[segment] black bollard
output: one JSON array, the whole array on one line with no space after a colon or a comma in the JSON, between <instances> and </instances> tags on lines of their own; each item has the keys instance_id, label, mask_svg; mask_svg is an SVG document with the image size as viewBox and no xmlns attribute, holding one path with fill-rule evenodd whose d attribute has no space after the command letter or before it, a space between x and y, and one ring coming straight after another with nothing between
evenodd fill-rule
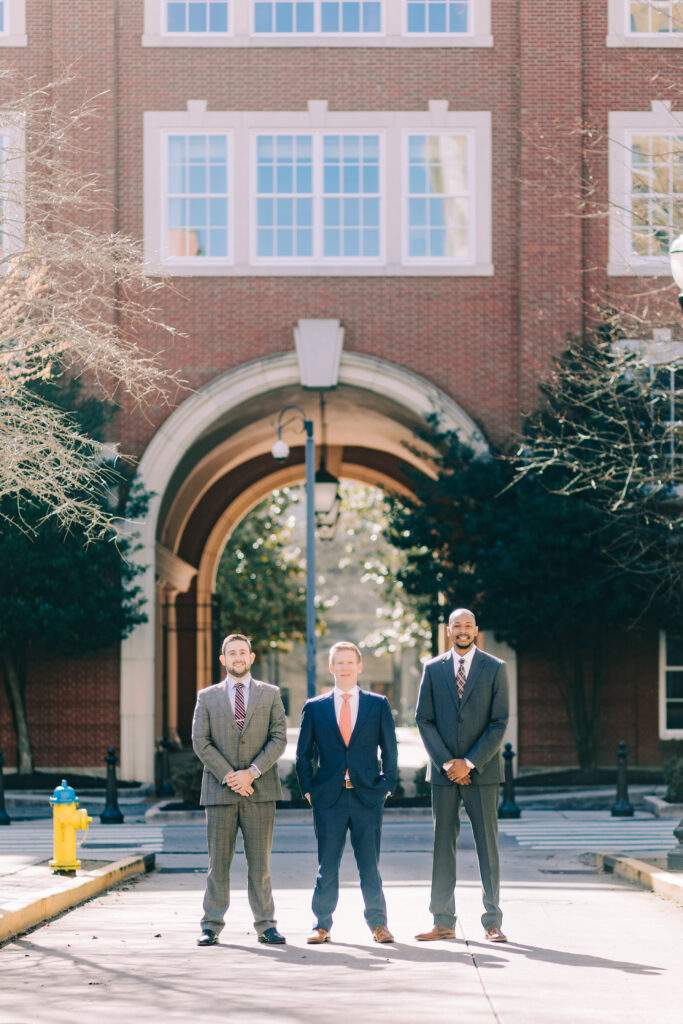
<instances>
[{"instance_id":1,"label":"black bollard","mask_svg":"<svg viewBox=\"0 0 683 1024\"><path fill-rule=\"evenodd\" d=\"M167 740L163 738L160 742L161 755L160 759L161 763L161 769L158 793L159 797L169 797L174 795L174 789L171 781L170 764L170 751L173 745Z\"/></svg>"},{"instance_id":2,"label":"black bollard","mask_svg":"<svg viewBox=\"0 0 683 1024\"><path fill-rule=\"evenodd\" d=\"M113 747L108 748L105 760L107 767L106 798L105 806L103 811L100 815L100 820L102 824L120 824L124 822L124 817L120 809L118 802L116 769L117 761L116 749Z\"/></svg>"},{"instance_id":3,"label":"black bollard","mask_svg":"<svg viewBox=\"0 0 683 1024\"><path fill-rule=\"evenodd\" d=\"M512 762L515 755L510 742L505 744L503 753L504 763L504 780L503 799L498 809L497 815L499 819L519 819L521 816L521 809L517 804L515 800L514 778L512 767Z\"/></svg>"},{"instance_id":4,"label":"black bollard","mask_svg":"<svg viewBox=\"0 0 683 1024\"><path fill-rule=\"evenodd\" d=\"M0 826L9 825L11 824L11 820L6 810L5 804L4 783L4 775L3 771L4 767L4 756L1 750L0 753Z\"/></svg>"},{"instance_id":5,"label":"black bollard","mask_svg":"<svg viewBox=\"0 0 683 1024\"><path fill-rule=\"evenodd\" d=\"M628 793L627 766L627 748L626 743L622 740L619 744L617 752L617 784L616 799L611 809L611 815L615 817L630 817L634 816L634 809L629 800Z\"/></svg>"}]
</instances>

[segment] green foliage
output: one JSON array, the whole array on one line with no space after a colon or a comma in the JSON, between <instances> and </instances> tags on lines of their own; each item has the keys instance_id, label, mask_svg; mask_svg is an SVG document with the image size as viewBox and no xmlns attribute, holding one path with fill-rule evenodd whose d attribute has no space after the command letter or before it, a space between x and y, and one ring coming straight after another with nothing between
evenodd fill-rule
<instances>
[{"instance_id":1,"label":"green foliage","mask_svg":"<svg viewBox=\"0 0 683 1024\"><path fill-rule=\"evenodd\" d=\"M283 781L289 793L291 802L295 804L307 803L301 790L295 766L293 763L290 769Z\"/></svg>"},{"instance_id":2,"label":"green foliage","mask_svg":"<svg viewBox=\"0 0 683 1024\"><path fill-rule=\"evenodd\" d=\"M667 790L665 796L665 800L671 803L683 803L683 757L675 757L668 760L664 766L664 779L667 785Z\"/></svg>"},{"instance_id":3,"label":"green foliage","mask_svg":"<svg viewBox=\"0 0 683 1024\"><path fill-rule=\"evenodd\" d=\"M292 501L292 492L285 489L275 492L238 525L226 547L219 566L216 589L220 599L222 629L224 633L240 632L250 637L257 654L262 655L270 648L289 651L293 643L305 637L305 569L300 550L292 542L293 523L287 513Z\"/></svg>"},{"instance_id":4,"label":"green foliage","mask_svg":"<svg viewBox=\"0 0 683 1024\"><path fill-rule=\"evenodd\" d=\"M200 803L201 786L203 773L203 766L197 757L193 758L173 767L171 771L171 781L176 795L188 806L198 807Z\"/></svg>"}]
</instances>

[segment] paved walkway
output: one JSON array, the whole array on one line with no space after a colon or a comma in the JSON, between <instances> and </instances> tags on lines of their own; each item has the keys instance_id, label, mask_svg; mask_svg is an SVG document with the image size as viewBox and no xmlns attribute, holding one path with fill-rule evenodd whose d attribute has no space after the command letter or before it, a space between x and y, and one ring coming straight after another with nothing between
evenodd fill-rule
<instances>
[{"instance_id":1,"label":"paved walkway","mask_svg":"<svg viewBox=\"0 0 683 1024\"><path fill-rule=\"evenodd\" d=\"M68 1024L76 1018L110 1024L134 1015L137 1024L198 1021L244 1024L335 1024L344 1019L409 1024L455 1020L464 1024L641 1024L679 1020L683 1003L683 911L675 905L611 877L599 875L572 851L523 849L511 838L503 838L505 928L512 940L508 946L491 946L483 942L479 885L470 829L463 829L460 863L458 939L425 947L413 939L414 932L428 925L429 821L392 819L385 830L383 866L390 921L398 942L389 948L373 945L363 919L352 857L346 855L342 870L343 886L331 945L317 948L305 945L315 861L311 824L304 817L277 829L273 865L278 923L289 939L286 948L268 949L255 943L247 902L244 857L237 855L233 879L234 897L219 947L201 950L194 944L200 912L206 856L200 830L192 825L165 830L164 852L157 854L158 872L97 899L0 949L3 983L0 993L0 1020L5 1024Z\"/></svg>"}]
</instances>

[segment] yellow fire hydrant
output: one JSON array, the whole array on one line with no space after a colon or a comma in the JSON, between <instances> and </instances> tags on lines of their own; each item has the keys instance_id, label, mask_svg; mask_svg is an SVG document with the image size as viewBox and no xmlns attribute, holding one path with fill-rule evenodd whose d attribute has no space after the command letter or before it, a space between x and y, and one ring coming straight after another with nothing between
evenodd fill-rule
<instances>
[{"instance_id":1,"label":"yellow fire hydrant","mask_svg":"<svg viewBox=\"0 0 683 1024\"><path fill-rule=\"evenodd\" d=\"M76 834L77 830L87 830L92 820L85 809L78 809L79 801L73 788L63 779L61 785L56 787L50 799L53 812L53 859L49 862L54 874L72 874L82 865L77 857Z\"/></svg>"}]
</instances>

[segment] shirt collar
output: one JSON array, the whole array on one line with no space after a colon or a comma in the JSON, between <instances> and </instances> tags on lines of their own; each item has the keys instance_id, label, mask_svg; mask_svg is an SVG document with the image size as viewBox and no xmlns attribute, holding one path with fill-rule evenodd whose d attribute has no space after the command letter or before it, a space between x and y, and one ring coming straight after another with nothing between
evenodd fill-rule
<instances>
[{"instance_id":1,"label":"shirt collar","mask_svg":"<svg viewBox=\"0 0 683 1024\"><path fill-rule=\"evenodd\" d=\"M234 688L238 682L242 683L246 688L248 688L252 678L250 673L240 679L236 679L229 674L226 674L226 682L230 688Z\"/></svg>"},{"instance_id":2,"label":"shirt collar","mask_svg":"<svg viewBox=\"0 0 683 1024\"><path fill-rule=\"evenodd\" d=\"M466 655L461 655L452 647L452 655L454 664L457 668L459 658L464 657L465 661L465 667L469 670L472 660L477 649L475 644Z\"/></svg>"},{"instance_id":3,"label":"shirt collar","mask_svg":"<svg viewBox=\"0 0 683 1024\"><path fill-rule=\"evenodd\" d=\"M360 689L358 685L356 685L348 691L344 691L335 684L333 691L335 696L343 697L344 693L349 693L353 698L358 694Z\"/></svg>"}]
</instances>

